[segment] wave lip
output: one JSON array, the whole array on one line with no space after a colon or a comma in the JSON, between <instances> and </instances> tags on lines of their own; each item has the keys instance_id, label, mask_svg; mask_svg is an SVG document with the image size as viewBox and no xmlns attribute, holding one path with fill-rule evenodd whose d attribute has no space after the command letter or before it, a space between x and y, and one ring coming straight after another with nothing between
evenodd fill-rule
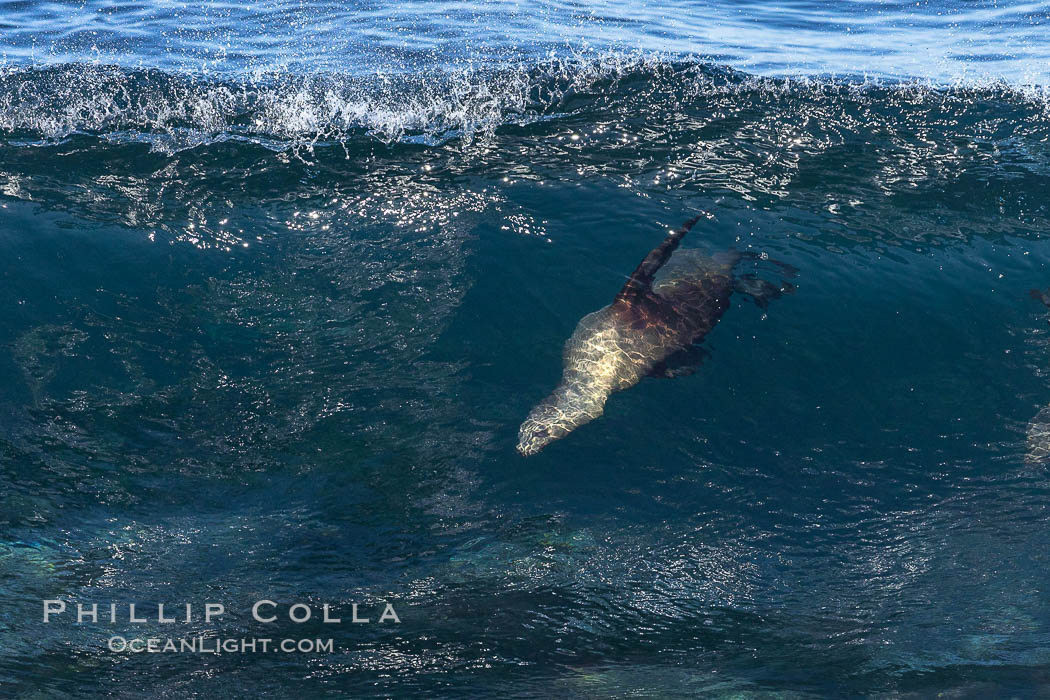
<instances>
[{"instance_id":1,"label":"wave lip","mask_svg":"<svg viewBox=\"0 0 1050 700\"><path fill-rule=\"evenodd\" d=\"M186 140L187 133L196 134L198 143L233 134L295 143L339 140L363 131L385 142L406 141L437 143L457 136L469 140L509 122L525 123L549 113L569 94L590 88L597 81L641 68L648 60L636 56L611 58L588 63L553 60L534 66L488 70L437 71L432 74L358 77L329 73L308 75L256 73L239 80L212 82L155 70L130 70L114 66L71 64L41 68L14 68L0 74L0 131L50 140L61 139L75 133L152 135L157 148Z\"/></svg>"},{"instance_id":2,"label":"wave lip","mask_svg":"<svg viewBox=\"0 0 1050 700\"><path fill-rule=\"evenodd\" d=\"M329 73L301 75L259 72L237 79L211 81L184 74L92 64L70 64L38 68L9 68L0 72L0 132L52 142L81 132L116 139L144 140L157 150L170 152L232 137L245 137L276 148L345 140L364 133L385 143L402 142L433 145L457 138L469 143L504 126L581 113L643 113L662 108L686 111L709 97L730 94L798 97L808 99L860 99L876 90L889 90L905 101L923 100L928 93L959 94L970 90L1034 104L1048 112L1050 91L1038 86L1012 87L1001 83L963 84L939 88L928 83L881 83L866 79L762 78L696 61L674 61L656 55L610 53L587 60L551 58L542 62L489 69L466 69L363 77Z\"/></svg>"}]
</instances>

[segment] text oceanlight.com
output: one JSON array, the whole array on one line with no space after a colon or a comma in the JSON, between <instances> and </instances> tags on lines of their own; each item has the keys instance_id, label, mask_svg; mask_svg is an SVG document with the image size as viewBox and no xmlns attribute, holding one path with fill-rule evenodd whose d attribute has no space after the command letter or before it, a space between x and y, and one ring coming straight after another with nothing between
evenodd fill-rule
<instances>
[{"instance_id":1,"label":"text oceanlight.com","mask_svg":"<svg viewBox=\"0 0 1050 700\"><path fill-rule=\"evenodd\" d=\"M200 637L178 638L128 638L118 635L109 638L108 647L112 652L151 653L201 653L205 654L273 652L294 653L330 653L334 650L333 639L310 639L234 638L223 639Z\"/></svg>"}]
</instances>

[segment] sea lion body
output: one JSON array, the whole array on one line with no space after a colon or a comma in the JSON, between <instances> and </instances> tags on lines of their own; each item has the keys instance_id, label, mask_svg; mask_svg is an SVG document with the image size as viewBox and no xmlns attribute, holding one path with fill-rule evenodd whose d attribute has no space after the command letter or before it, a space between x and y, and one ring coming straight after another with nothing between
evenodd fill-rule
<instances>
[{"instance_id":1,"label":"sea lion body","mask_svg":"<svg viewBox=\"0 0 1050 700\"><path fill-rule=\"evenodd\" d=\"M613 303L582 318L563 350L563 377L553 392L532 410L520 428L518 449L525 457L537 453L548 444L601 415L609 395L633 386L646 376L674 376L674 370L668 368L667 361L700 342L729 308L730 297L735 288L763 301L782 292L766 281L747 278L743 289L732 273L742 255L732 250L711 257L694 250L680 252L665 266L681 239L695 222L696 218L671 235L644 259Z\"/></svg>"}]
</instances>

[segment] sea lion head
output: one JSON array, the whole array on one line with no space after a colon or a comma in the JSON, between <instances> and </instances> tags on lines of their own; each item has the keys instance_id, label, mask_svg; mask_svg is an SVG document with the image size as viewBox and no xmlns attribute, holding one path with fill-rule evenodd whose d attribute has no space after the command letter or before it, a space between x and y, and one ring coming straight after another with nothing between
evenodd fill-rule
<instances>
[{"instance_id":1,"label":"sea lion head","mask_svg":"<svg viewBox=\"0 0 1050 700\"><path fill-rule=\"evenodd\" d=\"M556 403L548 400L536 406L530 413L519 429L519 441L516 449L524 456L530 456L536 454L548 444L569 434L576 425Z\"/></svg>"},{"instance_id":2,"label":"sea lion head","mask_svg":"<svg viewBox=\"0 0 1050 700\"><path fill-rule=\"evenodd\" d=\"M572 372L572 380L559 385L554 392L532 410L519 429L518 451L524 456L536 454L548 444L567 435L578 427L589 422L602 414L605 401L609 393L608 389L594 386L584 381L587 377Z\"/></svg>"}]
</instances>

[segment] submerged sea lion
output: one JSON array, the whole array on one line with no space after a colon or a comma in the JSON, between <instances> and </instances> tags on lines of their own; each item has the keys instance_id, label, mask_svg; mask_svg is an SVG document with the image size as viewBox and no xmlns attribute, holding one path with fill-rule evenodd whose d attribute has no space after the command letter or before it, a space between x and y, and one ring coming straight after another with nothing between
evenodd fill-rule
<instances>
[{"instance_id":1,"label":"submerged sea lion","mask_svg":"<svg viewBox=\"0 0 1050 700\"><path fill-rule=\"evenodd\" d=\"M794 288L784 281L780 287L751 274L734 277L733 270L746 255L733 249L710 257L695 250L682 251L671 259L681 240L703 215L693 218L668 236L644 258L611 304L582 318L563 351L564 370L561 382L547 398L534 407L520 428L518 450L524 457L538 453L544 446L601 415L610 393L631 387L646 376L671 377L691 373L687 362L702 352L694 347L713 328L728 307L733 290L751 296L760 306ZM774 261L786 274L795 274L791 267Z\"/></svg>"}]
</instances>

